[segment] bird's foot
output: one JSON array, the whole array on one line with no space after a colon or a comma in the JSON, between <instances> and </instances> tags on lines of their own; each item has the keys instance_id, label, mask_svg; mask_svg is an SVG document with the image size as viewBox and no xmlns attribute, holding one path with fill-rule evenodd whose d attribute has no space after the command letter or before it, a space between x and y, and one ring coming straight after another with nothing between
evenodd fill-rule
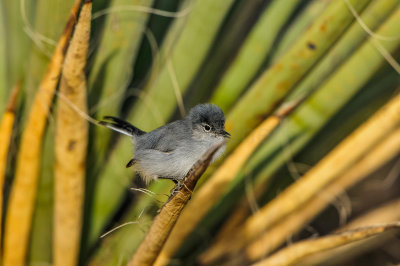
<instances>
[{"instance_id":1,"label":"bird's foot","mask_svg":"<svg viewBox=\"0 0 400 266\"><path fill-rule=\"evenodd\" d=\"M179 190L183 187L184 183L183 185L183 180L170 179L175 183L175 186L171 189L170 193L171 193L170 197L171 197L177 194Z\"/></svg>"}]
</instances>

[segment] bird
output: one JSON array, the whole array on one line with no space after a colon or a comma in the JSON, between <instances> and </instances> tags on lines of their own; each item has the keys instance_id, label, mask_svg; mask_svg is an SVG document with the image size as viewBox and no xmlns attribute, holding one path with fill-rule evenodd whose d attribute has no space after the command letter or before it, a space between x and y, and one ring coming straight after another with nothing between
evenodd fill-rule
<instances>
[{"instance_id":1,"label":"bird","mask_svg":"<svg viewBox=\"0 0 400 266\"><path fill-rule=\"evenodd\" d=\"M100 124L120 133L131 137L134 148L133 150L134 156L125 167L130 167L135 165L136 170L145 182L147 184L154 180L163 179L169 179L177 183L183 179L192 167L204 154L207 150L216 145L220 144L230 138L230 134L225 129L225 116L223 112L217 105L207 103L194 106L189 112L187 116L180 120L177 120L157 128L152 131L146 132L134 126L128 122L113 116L105 116ZM212 162L222 155L225 149L225 142L214 155L212 159Z\"/></svg>"}]
</instances>

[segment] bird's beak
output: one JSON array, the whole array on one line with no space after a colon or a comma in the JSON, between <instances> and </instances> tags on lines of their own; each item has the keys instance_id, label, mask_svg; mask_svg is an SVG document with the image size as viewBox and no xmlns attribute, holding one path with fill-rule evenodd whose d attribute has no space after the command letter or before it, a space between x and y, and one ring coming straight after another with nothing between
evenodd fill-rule
<instances>
[{"instance_id":1,"label":"bird's beak","mask_svg":"<svg viewBox=\"0 0 400 266\"><path fill-rule=\"evenodd\" d=\"M231 136L230 133L229 133L224 130L221 132L221 134L224 138L228 138L228 140Z\"/></svg>"}]
</instances>

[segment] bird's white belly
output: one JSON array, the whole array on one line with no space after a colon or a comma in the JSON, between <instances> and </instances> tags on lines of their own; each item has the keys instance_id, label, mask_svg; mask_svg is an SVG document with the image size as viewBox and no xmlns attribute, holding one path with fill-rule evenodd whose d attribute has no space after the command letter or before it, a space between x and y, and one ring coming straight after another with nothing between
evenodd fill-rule
<instances>
[{"instance_id":1,"label":"bird's white belly","mask_svg":"<svg viewBox=\"0 0 400 266\"><path fill-rule=\"evenodd\" d=\"M216 141L201 142L188 146L184 145L171 152L162 152L154 150L141 151L136 157L137 158L137 170L144 178L147 182L159 178L183 179L196 162L201 159L201 158L207 150L218 143L217 138ZM214 161L225 151L225 145L219 149L213 157L212 161Z\"/></svg>"}]
</instances>

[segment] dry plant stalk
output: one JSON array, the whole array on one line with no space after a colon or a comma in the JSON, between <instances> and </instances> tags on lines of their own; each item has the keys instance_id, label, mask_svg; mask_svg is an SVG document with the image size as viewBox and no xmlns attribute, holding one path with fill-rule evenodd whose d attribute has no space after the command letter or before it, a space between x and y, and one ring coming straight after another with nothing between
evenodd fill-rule
<instances>
[{"instance_id":1,"label":"dry plant stalk","mask_svg":"<svg viewBox=\"0 0 400 266\"><path fill-rule=\"evenodd\" d=\"M386 233L376 237L370 238L352 243L313 255L300 260L297 264L300 265L324 265L328 263L332 265L335 264L340 264L340 261L345 261L358 256L368 251L381 246L386 242L395 237L397 237ZM365 214L357 218L345 226L340 228L337 232L342 232L357 228L376 225L377 224L382 224L400 221L400 199L398 198ZM339 262L336 262L338 258Z\"/></svg>"},{"instance_id":2,"label":"dry plant stalk","mask_svg":"<svg viewBox=\"0 0 400 266\"><path fill-rule=\"evenodd\" d=\"M330 235L313 240L307 240L299 242L283 249L270 257L263 260L253 265L253 266L270 265L278 266L281 265L292 265L301 259L307 256L338 247L357 241L369 238L380 234L389 230L398 229L400 228L400 221L391 223L355 229L340 233Z\"/></svg>"},{"instance_id":3,"label":"dry plant stalk","mask_svg":"<svg viewBox=\"0 0 400 266\"><path fill-rule=\"evenodd\" d=\"M184 207L185 207L191 196L192 192L201 176L207 168L210 163L212 158L215 153L225 142L224 142L209 149L195 165L191 169L184 179L178 192L172 195L166 204L162 208L160 212L156 217L152 225L143 241L134 255L128 265L135 266L153 265L162 248Z\"/></svg>"},{"instance_id":4,"label":"dry plant stalk","mask_svg":"<svg viewBox=\"0 0 400 266\"><path fill-rule=\"evenodd\" d=\"M7 210L5 226L4 253L4 265L16 266L25 265L25 260L31 225L33 210L35 202L42 146L44 132L50 107L58 81L64 59L64 55L69 43L81 1L76 0L70 14L67 24L61 37L56 47L48 67L37 92L22 136L20 149L18 155L15 175L11 191Z\"/></svg>"},{"instance_id":5,"label":"dry plant stalk","mask_svg":"<svg viewBox=\"0 0 400 266\"><path fill-rule=\"evenodd\" d=\"M252 183L246 183L246 193L235 208L235 212L231 213L224 223L215 236L213 245L218 245L221 241L223 242L228 237L236 234L238 230L250 215L258 210L259 206L257 200L264 194L266 190L269 186L272 179L268 179L254 187Z\"/></svg>"},{"instance_id":6,"label":"dry plant stalk","mask_svg":"<svg viewBox=\"0 0 400 266\"><path fill-rule=\"evenodd\" d=\"M6 172L7 160L11 138L15 117L15 111L17 103L17 97L21 84L19 81L16 86L13 88L10 99L2 118L0 126L0 194L1 192L0 199L0 240L1 238L2 219L3 205L3 193L5 176Z\"/></svg>"},{"instance_id":7,"label":"dry plant stalk","mask_svg":"<svg viewBox=\"0 0 400 266\"><path fill-rule=\"evenodd\" d=\"M231 252L234 253L240 250L273 226L301 207L331 183L365 155L380 141L385 138L393 131L397 129L400 123L400 95L398 95L381 109L376 114L342 142L299 180L280 194L276 198L247 220L240 231L234 236L230 237L216 245L202 256L203 263L213 261Z\"/></svg>"},{"instance_id":8,"label":"dry plant stalk","mask_svg":"<svg viewBox=\"0 0 400 266\"><path fill-rule=\"evenodd\" d=\"M364 156L380 141L384 139L393 131L397 129L400 123L400 95L398 95L382 108L371 118L342 142L331 152L325 157L301 179L278 196L276 200L271 204L269 204L256 215L251 218L246 225L246 232L251 236L256 236L272 224L293 211L317 194L328 184L350 167L358 160ZM266 221L265 217L269 217Z\"/></svg>"},{"instance_id":9,"label":"dry plant stalk","mask_svg":"<svg viewBox=\"0 0 400 266\"><path fill-rule=\"evenodd\" d=\"M226 188L235 177L252 153L267 136L276 128L280 121L297 107L301 100L290 104L283 108L275 115L269 117L252 132L235 150L225 161L223 165L219 167L217 171L196 193L192 200L185 209L177 222L177 226L172 230L171 234L154 265L165 265L168 263L175 252L198 223L212 207L221 195L225 192Z\"/></svg>"},{"instance_id":10,"label":"dry plant stalk","mask_svg":"<svg viewBox=\"0 0 400 266\"><path fill-rule=\"evenodd\" d=\"M340 194L365 178L370 173L376 170L385 163L400 153L400 130L397 130L375 147L364 157L325 189L320 192L311 200L281 221L262 234L259 238L246 248L246 256L248 260L253 261L260 259L284 243L286 239L302 228ZM394 220L384 221L379 222L390 222ZM372 223L363 225L372 225Z\"/></svg>"},{"instance_id":11,"label":"dry plant stalk","mask_svg":"<svg viewBox=\"0 0 400 266\"><path fill-rule=\"evenodd\" d=\"M86 80L84 72L89 44L91 19L92 1L86 1L82 8L74 33L65 58L60 85L59 94L62 95L58 102L56 131L55 138L55 191L54 200L55 204L54 221L54 243L53 247L54 257L54 265L66 265L72 266L77 264L79 252L82 223L85 177L86 169L85 170L88 138L88 123L85 118L81 116L79 112L87 112Z\"/></svg>"},{"instance_id":12,"label":"dry plant stalk","mask_svg":"<svg viewBox=\"0 0 400 266\"><path fill-rule=\"evenodd\" d=\"M400 197L387 203L372 210L365 214L360 217L358 217L336 231L341 232L360 227L364 227L373 225L398 221L400 220Z\"/></svg>"}]
</instances>

